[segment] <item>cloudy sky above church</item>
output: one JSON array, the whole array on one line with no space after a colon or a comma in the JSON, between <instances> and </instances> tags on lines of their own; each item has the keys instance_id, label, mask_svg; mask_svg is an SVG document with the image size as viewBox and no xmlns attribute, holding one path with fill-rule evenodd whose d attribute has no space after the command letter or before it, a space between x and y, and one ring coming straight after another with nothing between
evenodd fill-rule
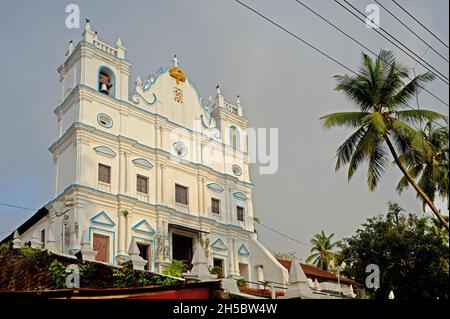
<instances>
[{"instance_id":1,"label":"cloudy sky above church","mask_svg":"<svg viewBox=\"0 0 450 319\"><path fill-rule=\"evenodd\" d=\"M277 174L259 175L259 164L252 164L250 177L256 185L253 196L255 213L262 222L305 243L320 230L335 233L337 238L351 236L366 218L385 212L388 200L394 200L408 210L421 213L421 205L411 190L399 197L393 192L401 173L394 167L388 170L376 192L368 192L363 168L349 184L344 171L334 173L334 155L337 147L351 132L343 130L324 131L319 120L320 116L337 111L351 110L351 106L335 89L334 75L346 73L343 69L232 1L208 0L173 1L138 1L120 2L98 0L72 2L79 5L82 17L89 17L93 28L104 42L114 44L119 36L127 48L126 59L132 63L131 82L139 75L143 78L163 67L171 66L174 53L181 59L180 67L203 97L214 95L216 85L220 84L224 96L232 102L239 93L250 128L279 128L279 162ZM65 27L67 1L2 1L0 5L0 28L2 72L0 79L1 98L0 135L0 202L38 209L52 198L52 159L48 148L57 136L56 118L53 112L60 97L60 86L56 69L63 61L69 39L77 43L81 38L82 29L69 29ZM361 48L293 1L248 1L249 4L355 70L360 62ZM420 73L424 69L331 1L305 1L323 15L376 51L382 48L392 49L403 63ZM448 42L448 0L402 0L409 9L439 36ZM448 75L448 65L383 11L380 24L414 49L416 53ZM261 241L272 251L296 251L299 258L306 256L309 249L257 225ZM32 215L32 211L0 206L0 238ZM448 108L424 93L420 95L420 106L448 114ZM430 85L431 90L448 102L448 86L437 80ZM352 0L362 11L371 2L363 0ZM382 1L402 17L402 13L388 1Z\"/></svg>"}]
</instances>

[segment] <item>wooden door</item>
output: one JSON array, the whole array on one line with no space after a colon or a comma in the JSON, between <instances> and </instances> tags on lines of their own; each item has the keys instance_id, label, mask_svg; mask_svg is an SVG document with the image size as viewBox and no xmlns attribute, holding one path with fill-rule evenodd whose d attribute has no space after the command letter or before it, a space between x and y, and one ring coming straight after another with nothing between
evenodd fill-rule
<instances>
[{"instance_id":1,"label":"wooden door","mask_svg":"<svg viewBox=\"0 0 450 319\"><path fill-rule=\"evenodd\" d=\"M97 252L95 259L97 261L105 262L109 262L109 237L104 235L97 234L93 234L93 250Z\"/></svg>"}]
</instances>

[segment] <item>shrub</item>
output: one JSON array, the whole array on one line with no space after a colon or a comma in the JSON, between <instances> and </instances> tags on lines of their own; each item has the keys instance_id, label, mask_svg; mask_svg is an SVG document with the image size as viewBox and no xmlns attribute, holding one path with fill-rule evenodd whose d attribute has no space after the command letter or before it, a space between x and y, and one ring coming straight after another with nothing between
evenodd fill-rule
<instances>
[{"instance_id":1,"label":"shrub","mask_svg":"<svg viewBox=\"0 0 450 319\"><path fill-rule=\"evenodd\" d=\"M241 278L243 279L238 279L237 282L237 286L240 287L247 287L248 284L246 280L245 282L245 279Z\"/></svg>"},{"instance_id":2,"label":"shrub","mask_svg":"<svg viewBox=\"0 0 450 319\"><path fill-rule=\"evenodd\" d=\"M212 274L217 275L218 278L222 278L224 277L222 268L218 266L214 266L209 268L209 272Z\"/></svg>"},{"instance_id":3,"label":"shrub","mask_svg":"<svg viewBox=\"0 0 450 319\"><path fill-rule=\"evenodd\" d=\"M48 270L52 275L55 289L59 289L64 288L65 284L66 277L65 266L60 262L56 259L54 259L50 265Z\"/></svg>"},{"instance_id":4,"label":"shrub","mask_svg":"<svg viewBox=\"0 0 450 319\"><path fill-rule=\"evenodd\" d=\"M170 276L177 277L182 277L182 275L187 269L187 267L184 261L176 260L175 259L169 264L165 265L163 270L163 274Z\"/></svg>"},{"instance_id":5,"label":"shrub","mask_svg":"<svg viewBox=\"0 0 450 319\"><path fill-rule=\"evenodd\" d=\"M117 269L113 269L113 273L112 275L114 279L114 281L113 286L117 288L123 288L133 286L135 286L135 277L133 269L126 267Z\"/></svg>"},{"instance_id":6,"label":"shrub","mask_svg":"<svg viewBox=\"0 0 450 319\"><path fill-rule=\"evenodd\" d=\"M6 242L1 244L0 245L0 257L3 256L5 256L10 250L10 242Z\"/></svg>"},{"instance_id":7,"label":"shrub","mask_svg":"<svg viewBox=\"0 0 450 319\"><path fill-rule=\"evenodd\" d=\"M25 264L29 266L39 265L41 258L41 250L39 249L34 248L30 247L24 247L20 249L20 253L22 257Z\"/></svg>"}]
</instances>

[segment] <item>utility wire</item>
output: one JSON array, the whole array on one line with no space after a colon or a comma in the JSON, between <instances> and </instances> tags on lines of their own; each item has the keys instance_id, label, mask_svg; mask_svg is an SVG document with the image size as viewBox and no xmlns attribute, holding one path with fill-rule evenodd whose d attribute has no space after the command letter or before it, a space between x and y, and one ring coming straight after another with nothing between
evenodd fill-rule
<instances>
[{"instance_id":1,"label":"utility wire","mask_svg":"<svg viewBox=\"0 0 450 319\"><path fill-rule=\"evenodd\" d=\"M296 39L314 50L320 54L326 57L354 74L357 75L357 73L345 65L319 49L306 41L300 37L274 21L260 13L251 7L247 5L239 0L233 0L236 2L254 13L264 19L277 27L290 35Z\"/></svg>"},{"instance_id":2,"label":"utility wire","mask_svg":"<svg viewBox=\"0 0 450 319\"><path fill-rule=\"evenodd\" d=\"M12 204L2 203L0 201L0 205L3 206L9 207L16 208L24 210L36 211L39 209L30 208L26 207L18 206Z\"/></svg>"},{"instance_id":3,"label":"utility wire","mask_svg":"<svg viewBox=\"0 0 450 319\"><path fill-rule=\"evenodd\" d=\"M307 247L312 248L313 246L309 244L303 242L287 235L269 226L264 224L259 221L257 221L258 224L280 235L290 240Z\"/></svg>"},{"instance_id":4,"label":"utility wire","mask_svg":"<svg viewBox=\"0 0 450 319\"><path fill-rule=\"evenodd\" d=\"M433 73L431 70L417 60L418 59L424 63L437 73L436 76L448 85L449 85L449 78L438 70L428 62L424 60L411 49L405 45L389 32L374 22L372 23L376 26L396 42L411 53L411 54L405 51L396 44L386 37L380 32L375 28L373 28L374 31L381 35L387 40L413 59L429 71ZM365 17L366 19L366 15L348 1L346 0L342 0L362 16L364 19L358 18L366 25ZM437 74L438 74L444 78L442 80ZM339 3L338 0L334 1ZM411 56L412 53L415 57ZM351 12L348 9L346 10Z\"/></svg>"},{"instance_id":5,"label":"utility wire","mask_svg":"<svg viewBox=\"0 0 450 319\"><path fill-rule=\"evenodd\" d=\"M381 57L378 54L362 43L344 31L335 24L331 22L327 19L311 8L302 2L298 0L295 0L296 2L324 21L353 41L377 57ZM424 87L421 88L428 93L437 100L443 104L444 104L449 107L449 104L444 101L435 94ZM386 61L383 61L391 65L393 64ZM416 62L416 66L418 64L417 60ZM407 77L411 80L412 80L409 76Z\"/></svg>"},{"instance_id":6,"label":"utility wire","mask_svg":"<svg viewBox=\"0 0 450 319\"><path fill-rule=\"evenodd\" d=\"M396 20L401 24L414 35L423 43L430 49L438 55L448 63L449 61L447 58L442 55L429 44L413 30L402 21L389 10L382 4L377 0L374 0L374 1L393 17Z\"/></svg>"},{"instance_id":7,"label":"utility wire","mask_svg":"<svg viewBox=\"0 0 450 319\"><path fill-rule=\"evenodd\" d=\"M397 6L409 16L421 26L446 47L449 48L449 45L445 43L430 30L422 23L410 13L402 6L396 1L394 0L392 0Z\"/></svg>"},{"instance_id":8,"label":"utility wire","mask_svg":"<svg viewBox=\"0 0 450 319\"><path fill-rule=\"evenodd\" d=\"M316 47L310 44L299 36L290 31L276 22L261 13L249 6L243 3L239 0L233 0L237 3L246 8L277 27L290 35L301 42L307 45L311 48L318 52L322 55L326 57L339 65L349 71L355 75L358 75L358 73L329 55ZM417 111L419 111L418 110L404 103L402 104L409 108L412 110ZM444 126L432 120L432 122L439 126L439 127L443 128Z\"/></svg>"},{"instance_id":9,"label":"utility wire","mask_svg":"<svg viewBox=\"0 0 450 319\"><path fill-rule=\"evenodd\" d=\"M381 27L379 25L375 24L379 29L383 31L395 41L405 48L405 49L402 48L382 33L375 28L372 29L380 35L407 55L426 69L435 75L439 79L447 85L449 85L449 78L447 77L427 62L415 54L412 50L407 47L388 32ZM333 0L337 3L347 11L365 24L366 24L366 21L357 15L337 0ZM362 16L365 18L366 16L354 6L346 0L342 0ZM423 61L426 65L419 61L413 56L414 54L419 60ZM413 55L409 54L406 50L410 51ZM425 66L428 65L429 67ZM435 72L431 71L434 70Z\"/></svg>"}]
</instances>

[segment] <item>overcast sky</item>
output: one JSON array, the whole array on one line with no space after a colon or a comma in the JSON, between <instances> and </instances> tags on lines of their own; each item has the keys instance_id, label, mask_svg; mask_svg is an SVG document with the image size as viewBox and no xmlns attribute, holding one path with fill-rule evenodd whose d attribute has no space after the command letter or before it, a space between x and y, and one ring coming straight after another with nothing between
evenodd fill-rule
<instances>
[{"instance_id":1,"label":"overcast sky","mask_svg":"<svg viewBox=\"0 0 450 319\"><path fill-rule=\"evenodd\" d=\"M114 45L119 36L127 48L126 59L132 63L131 82L139 75L144 78L162 66L170 66L173 54L180 56L182 69L203 96L214 95L216 85L220 83L224 95L232 102L239 93L251 128L279 128L279 169L275 175L260 175L257 164L251 166L251 178L256 185L253 196L255 213L264 223L300 241L308 242L313 235L321 230L335 233L336 238L350 237L366 218L385 212L388 200L394 200L410 211L421 213L421 205L411 190L398 197L394 190L401 173L394 167L388 170L375 192L369 192L366 185L366 172L362 168L349 184L344 171L334 173L336 147L352 132L344 129L324 131L318 117L333 112L353 109L340 93L334 92L335 83L333 75L346 73L343 68L325 58L231 0L97 1L0 1L0 60L1 65L0 88L1 97L0 134L0 202L38 209L50 200L53 187L52 174L52 159L48 149L57 136L56 118L52 111L58 103L60 88L56 69L63 62L68 40L80 41L82 30L65 28L65 6L70 3L79 4L82 18L89 17L101 40ZM294 1L242 0L355 70L360 64L361 48L299 5ZM393 50L404 64L421 72L425 70L331 0L303 1L375 51L385 48ZM448 44L449 35L448 0L398 0L413 14ZM381 25L443 73L448 77L448 65L385 12L381 11ZM271 250L296 252L298 257L306 258L308 248L263 228L257 227L261 241ZM0 238L31 216L34 212L0 206ZM380 0L436 49L448 57L448 50L407 17L390 0ZM424 93L420 95L420 106L448 114L448 108ZM448 86L436 79L428 88L448 102ZM371 1L349 0L363 12Z\"/></svg>"}]
</instances>

